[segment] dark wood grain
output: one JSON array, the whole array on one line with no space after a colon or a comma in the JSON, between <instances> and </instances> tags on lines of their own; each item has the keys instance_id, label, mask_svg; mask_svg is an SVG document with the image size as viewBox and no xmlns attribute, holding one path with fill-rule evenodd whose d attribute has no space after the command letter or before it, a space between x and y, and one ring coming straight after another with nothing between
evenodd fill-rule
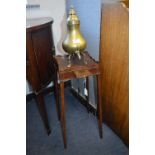
<instances>
[{"instance_id":1,"label":"dark wood grain","mask_svg":"<svg viewBox=\"0 0 155 155\"><path fill-rule=\"evenodd\" d=\"M52 38L51 24L53 23L53 19L49 18L38 18L36 19L27 19L26 40L26 76L29 83L31 85L37 99L37 101L39 109L41 115L48 134L50 133L50 127L49 129L48 119L44 103L43 95L42 92L47 86L51 81L55 81L55 85L56 83L56 77L57 69L55 65L53 64L52 59L52 55L55 54L54 48L53 37ZM59 113L58 116L59 118Z\"/></svg>"},{"instance_id":2,"label":"dark wood grain","mask_svg":"<svg viewBox=\"0 0 155 155\"><path fill-rule=\"evenodd\" d=\"M51 20L44 18L47 20L43 20L43 18L39 19L41 20L37 19L31 19L31 22L28 19L27 23L31 23L32 24L28 24L33 27L31 27L26 28L30 31L27 31L26 36L26 42L27 68L27 78L31 85L34 91L37 93L42 89L46 87L51 81L54 77L55 69L52 63L52 55L54 55L56 53L52 50L54 49L53 36L52 38L51 23L53 22L52 18ZM32 22L32 20L33 21L33 25ZM44 22L47 21L47 23ZM44 25L44 27L41 26ZM34 28L35 26L35 30Z\"/></svg>"},{"instance_id":3,"label":"dark wood grain","mask_svg":"<svg viewBox=\"0 0 155 155\"><path fill-rule=\"evenodd\" d=\"M57 113L58 117L58 120L60 120L60 109L59 96L58 86L58 82L56 78L54 81L55 92L54 90L54 92L56 104Z\"/></svg>"},{"instance_id":4,"label":"dark wood grain","mask_svg":"<svg viewBox=\"0 0 155 155\"><path fill-rule=\"evenodd\" d=\"M79 57L72 58L70 62L67 57L68 56L55 56L56 61L58 65L59 75L60 80L69 80L75 78L82 78L93 75L98 74L99 74L99 66L96 62L88 53L89 52L83 52L83 56L82 54L80 61L78 58Z\"/></svg>"},{"instance_id":5,"label":"dark wood grain","mask_svg":"<svg viewBox=\"0 0 155 155\"><path fill-rule=\"evenodd\" d=\"M58 67L58 79L60 82L60 87L61 105L61 122L63 139L64 143L64 147L67 148L66 129L65 115L64 106L65 102L64 95L64 81L68 79L69 80L76 78L81 78L86 77L87 79L86 86L88 90L88 77L91 76L97 76L98 90L98 105L99 123L99 134L101 139L102 137L102 108L101 102L102 104L101 92L100 75L99 64L87 53L89 52L83 52L83 54L81 57L81 59L76 58L73 57L69 60L67 56L55 56L55 61ZM85 103L88 104L88 97ZM88 106L87 104L87 108L88 108Z\"/></svg>"},{"instance_id":6,"label":"dark wood grain","mask_svg":"<svg viewBox=\"0 0 155 155\"><path fill-rule=\"evenodd\" d=\"M48 118L45 106L44 102L44 98L42 94L40 94L36 96L36 99L40 114L44 124L46 131L47 129L47 131L48 136L51 132L50 127L48 122Z\"/></svg>"},{"instance_id":7,"label":"dark wood grain","mask_svg":"<svg viewBox=\"0 0 155 155\"><path fill-rule=\"evenodd\" d=\"M40 89L40 82L37 69L36 67L37 65L35 57L33 50L33 44L31 40L31 33L27 33L26 36L26 63L27 61L26 66L26 75L27 79L32 86L35 91L39 91Z\"/></svg>"},{"instance_id":8,"label":"dark wood grain","mask_svg":"<svg viewBox=\"0 0 155 155\"><path fill-rule=\"evenodd\" d=\"M129 68L129 59L128 55L129 45L129 24L128 26L129 18L129 13L127 8L119 2L115 4L103 4L102 9L101 33L100 46L100 65L102 84L102 91L103 109L103 113L104 119L107 123L123 140L128 146L129 143L129 89L129 72L128 74Z\"/></svg>"},{"instance_id":9,"label":"dark wood grain","mask_svg":"<svg viewBox=\"0 0 155 155\"><path fill-rule=\"evenodd\" d=\"M60 89L61 103L61 120L62 132L64 145L65 150L67 147L67 143L66 132L66 128L65 113L65 105L64 90L64 82L60 82Z\"/></svg>"},{"instance_id":10,"label":"dark wood grain","mask_svg":"<svg viewBox=\"0 0 155 155\"><path fill-rule=\"evenodd\" d=\"M48 34L51 34L50 31L51 28L50 25L45 28L43 28L33 32L31 36L32 38L33 47L33 51L35 56L37 68L39 80L40 80L40 86L43 87L48 86L46 85L50 83L53 76L53 72L51 70L52 66L50 66L51 64L51 59L52 53L53 55L51 48L52 50L52 43L50 39L50 35Z\"/></svg>"},{"instance_id":11,"label":"dark wood grain","mask_svg":"<svg viewBox=\"0 0 155 155\"><path fill-rule=\"evenodd\" d=\"M97 105L99 106L97 106L99 121L99 130L100 136L102 139L103 134L102 136L102 119L103 121L102 116L103 118L102 113L102 103L101 90L101 79L100 75L96 75L97 79L97 83L98 93L98 104Z\"/></svg>"}]
</instances>

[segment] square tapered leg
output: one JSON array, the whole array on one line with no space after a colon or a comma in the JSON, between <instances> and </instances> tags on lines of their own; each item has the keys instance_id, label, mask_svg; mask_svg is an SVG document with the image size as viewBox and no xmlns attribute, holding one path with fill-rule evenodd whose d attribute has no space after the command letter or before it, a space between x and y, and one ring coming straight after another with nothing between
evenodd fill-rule
<instances>
[{"instance_id":1,"label":"square tapered leg","mask_svg":"<svg viewBox=\"0 0 155 155\"><path fill-rule=\"evenodd\" d=\"M58 85L58 81L56 80L54 80L54 85L55 91L54 92L56 104L56 107L58 119L60 122L60 107L59 98Z\"/></svg>"},{"instance_id":2,"label":"square tapered leg","mask_svg":"<svg viewBox=\"0 0 155 155\"><path fill-rule=\"evenodd\" d=\"M67 148L67 144L66 133L66 127L65 116L65 112L64 97L64 82L60 82L60 89L61 103L61 125L63 138L64 146L65 150Z\"/></svg>"},{"instance_id":3,"label":"square tapered leg","mask_svg":"<svg viewBox=\"0 0 155 155\"><path fill-rule=\"evenodd\" d=\"M100 75L95 76L97 77L97 81L98 93L98 106L97 111L98 109L99 124L99 130L100 138L102 138L102 104L101 91L101 84Z\"/></svg>"},{"instance_id":4,"label":"square tapered leg","mask_svg":"<svg viewBox=\"0 0 155 155\"><path fill-rule=\"evenodd\" d=\"M44 124L46 130L48 135L51 133L50 126L49 125L48 118L45 105L44 98L42 94L37 94L39 95L36 95L37 104L39 109L40 114Z\"/></svg>"}]
</instances>

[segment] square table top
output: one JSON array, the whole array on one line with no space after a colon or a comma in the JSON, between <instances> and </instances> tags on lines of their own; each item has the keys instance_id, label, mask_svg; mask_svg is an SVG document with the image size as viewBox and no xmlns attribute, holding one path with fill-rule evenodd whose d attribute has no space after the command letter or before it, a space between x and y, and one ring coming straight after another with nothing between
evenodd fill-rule
<instances>
[{"instance_id":1,"label":"square table top","mask_svg":"<svg viewBox=\"0 0 155 155\"><path fill-rule=\"evenodd\" d=\"M81 59L78 58L77 55L71 57L70 61L68 57L69 56L59 56L61 55L54 56L58 65L58 72L59 80L69 80L75 78L83 78L88 76L100 74L99 68L99 64L90 56L88 52L83 52L81 55Z\"/></svg>"}]
</instances>

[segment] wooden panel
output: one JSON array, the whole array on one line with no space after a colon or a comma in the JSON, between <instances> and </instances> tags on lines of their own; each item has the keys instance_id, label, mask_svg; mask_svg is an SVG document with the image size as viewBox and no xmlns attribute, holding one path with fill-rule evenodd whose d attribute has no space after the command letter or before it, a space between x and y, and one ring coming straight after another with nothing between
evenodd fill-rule
<instances>
[{"instance_id":1,"label":"wooden panel","mask_svg":"<svg viewBox=\"0 0 155 155\"><path fill-rule=\"evenodd\" d=\"M125 7L129 8L129 0L122 0L122 2L127 6Z\"/></svg>"},{"instance_id":2,"label":"wooden panel","mask_svg":"<svg viewBox=\"0 0 155 155\"><path fill-rule=\"evenodd\" d=\"M48 135L50 133L50 129L48 121L48 119L44 103L43 96L42 92L43 92L48 83L52 81L55 75L55 69L52 64L52 54L54 54L54 47L52 35L51 30L51 24L53 23L53 19L49 18L39 18L35 19L27 19L26 34L26 73L27 79L31 85L35 94L35 98L37 99L38 107L42 118Z\"/></svg>"},{"instance_id":3,"label":"wooden panel","mask_svg":"<svg viewBox=\"0 0 155 155\"><path fill-rule=\"evenodd\" d=\"M103 118L107 123L124 141L128 146L129 142L129 118L128 105L129 101L128 86L128 47L128 41L129 43L128 36L128 10L120 3L115 4L103 4L102 9L101 33L100 48L100 63L102 83L102 89L103 111Z\"/></svg>"},{"instance_id":4,"label":"wooden panel","mask_svg":"<svg viewBox=\"0 0 155 155\"><path fill-rule=\"evenodd\" d=\"M51 71L51 65L52 49L53 46L51 40L51 33L50 28L51 30L50 24L49 26L32 32L32 36L33 46L35 56L37 64L37 67L41 84L44 85L45 85L49 82L47 81L51 81L51 76L52 78Z\"/></svg>"},{"instance_id":5,"label":"wooden panel","mask_svg":"<svg viewBox=\"0 0 155 155\"><path fill-rule=\"evenodd\" d=\"M32 33L28 32L26 34L26 75L27 79L32 86L34 88L32 89L36 91L40 90L40 81L38 76L38 72L36 68L36 61L35 57L33 53L33 47L31 39L31 34Z\"/></svg>"},{"instance_id":6,"label":"wooden panel","mask_svg":"<svg viewBox=\"0 0 155 155\"><path fill-rule=\"evenodd\" d=\"M45 88L53 79L54 78L53 74L55 73L55 69L53 66L52 59L52 55L56 54L55 53L55 49L54 46L53 37L52 33L51 28L53 21L53 19L51 18L40 18L34 19L36 18L32 19L27 19L26 24L27 24L26 29L26 59L27 75L27 79L31 85L33 89L33 91L37 93L41 91L41 89Z\"/></svg>"}]
</instances>

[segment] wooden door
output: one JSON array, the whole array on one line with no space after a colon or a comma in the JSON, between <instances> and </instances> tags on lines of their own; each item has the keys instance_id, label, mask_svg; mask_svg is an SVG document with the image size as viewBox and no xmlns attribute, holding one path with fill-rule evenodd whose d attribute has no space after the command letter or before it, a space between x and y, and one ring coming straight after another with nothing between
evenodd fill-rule
<instances>
[{"instance_id":1,"label":"wooden door","mask_svg":"<svg viewBox=\"0 0 155 155\"><path fill-rule=\"evenodd\" d=\"M129 94L128 90L129 81L129 77L128 69L129 71L128 56L129 43L128 36L129 30L128 21L129 23L128 15L129 17L128 9L123 6L120 2L116 4L103 4L102 11L101 31L100 50L100 63L102 83L102 89L103 111L103 118L107 123L124 141L128 146L129 142Z\"/></svg>"}]
</instances>

